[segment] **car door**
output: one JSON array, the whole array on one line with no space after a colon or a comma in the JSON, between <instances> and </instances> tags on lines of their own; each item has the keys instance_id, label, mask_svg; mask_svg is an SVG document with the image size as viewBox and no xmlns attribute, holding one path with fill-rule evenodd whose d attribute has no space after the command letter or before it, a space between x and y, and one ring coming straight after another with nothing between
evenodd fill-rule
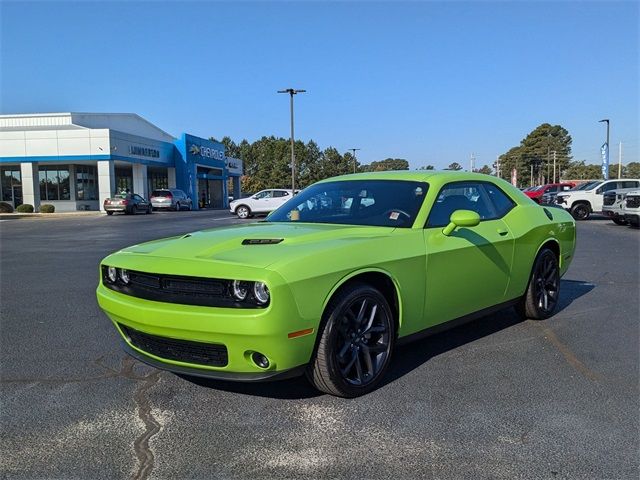
<instances>
[{"instance_id":1,"label":"car door","mask_svg":"<svg viewBox=\"0 0 640 480\"><path fill-rule=\"evenodd\" d=\"M277 208L283 204L288 200L291 198L291 197L288 191L284 190L274 190L274 196L273 200L274 204L273 207Z\"/></svg>"},{"instance_id":2,"label":"car door","mask_svg":"<svg viewBox=\"0 0 640 480\"><path fill-rule=\"evenodd\" d=\"M496 186L488 182L450 182L441 189L429 215L424 231L424 238L426 253L426 274L425 315L430 325L454 319L504 302L509 281L515 241L503 217L517 204ZM472 210L479 214L481 221L476 227L458 228L447 237L441 232L447 224L452 213L457 210Z\"/></svg>"},{"instance_id":3,"label":"car door","mask_svg":"<svg viewBox=\"0 0 640 480\"><path fill-rule=\"evenodd\" d=\"M591 202L592 211L598 212L602 212L603 202L603 197L604 193L608 191L615 190L618 186L618 182L614 181L609 181L602 184L596 189Z\"/></svg>"},{"instance_id":4,"label":"car door","mask_svg":"<svg viewBox=\"0 0 640 480\"><path fill-rule=\"evenodd\" d=\"M256 194L253 199L251 210L255 212L261 213L268 212L274 209L273 206L273 190L265 190Z\"/></svg>"},{"instance_id":5,"label":"car door","mask_svg":"<svg viewBox=\"0 0 640 480\"><path fill-rule=\"evenodd\" d=\"M147 207L147 204L143 197L137 194L133 194L134 205L134 209L138 211L146 211Z\"/></svg>"}]
</instances>

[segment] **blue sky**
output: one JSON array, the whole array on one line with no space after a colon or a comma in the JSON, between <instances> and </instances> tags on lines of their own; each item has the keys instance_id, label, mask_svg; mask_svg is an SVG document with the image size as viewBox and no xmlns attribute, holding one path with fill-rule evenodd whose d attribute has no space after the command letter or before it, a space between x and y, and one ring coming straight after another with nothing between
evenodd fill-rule
<instances>
[{"instance_id":1,"label":"blue sky","mask_svg":"<svg viewBox=\"0 0 640 480\"><path fill-rule=\"evenodd\" d=\"M289 99L275 90L290 87L307 89L308 93L296 97L296 138L344 150L359 146L358 159L365 163L389 157L407 158L413 169L430 163L441 169L455 160L467 167L471 153L475 153L477 165L490 164L540 123L562 124L573 137L574 158L597 164L605 132L601 118L611 118L612 162L617 160L617 142L623 141L623 163L639 160L639 2L254 2L81 2L1 2L1 76L0 110L4 113L51 112L56 111L135 112L174 135L186 132L198 135L254 140L264 135L289 136Z\"/></svg>"}]
</instances>

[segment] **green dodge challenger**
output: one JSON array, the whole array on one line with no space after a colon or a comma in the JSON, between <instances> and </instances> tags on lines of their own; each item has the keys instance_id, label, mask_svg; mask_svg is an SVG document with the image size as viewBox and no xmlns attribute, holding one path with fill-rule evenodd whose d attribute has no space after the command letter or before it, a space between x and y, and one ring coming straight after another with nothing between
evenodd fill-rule
<instances>
[{"instance_id":1,"label":"green dodge challenger","mask_svg":"<svg viewBox=\"0 0 640 480\"><path fill-rule=\"evenodd\" d=\"M543 319L550 317L558 305L560 280L570 264L575 248L575 222L565 210L541 207L504 180L480 174L456 172L417 173L405 171L347 175L321 181L300 192L261 222L195 232L133 246L106 257L101 264L97 300L118 331L128 354L155 367L179 373L233 381L260 381L306 374L316 388L336 396L355 397L371 391L382 380L396 345L513 305L524 318Z\"/></svg>"}]
</instances>

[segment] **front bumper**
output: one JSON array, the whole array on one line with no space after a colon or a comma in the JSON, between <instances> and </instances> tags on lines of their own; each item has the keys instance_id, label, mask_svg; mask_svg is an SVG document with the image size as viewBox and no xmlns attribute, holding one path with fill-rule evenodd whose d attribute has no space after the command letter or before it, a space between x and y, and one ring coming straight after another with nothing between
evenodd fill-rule
<instances>
[{"instance_id":1,"label":"front bumper","mask_svg":"<svg viewBox=\"0 0 640 480\"><path fill-rule=\"evenodd\" d=\"M254 309L207 307L173 304L146 300L116 292L105 287L100 283L97 290L98 303L112 321L126 346L125 350L141 361L162 369L191 375L224 380L259 381L291 376L301 373L310 360L315 343L317 324L301 320L295 302L288 292L288 288L272 289L272 303L266 309ZM146 334L171 340L208 344L223 345L227 349L226 365L214 366L179 360L179 353L170 360L146 351L129 338L121 326ZM265 368L258 367L251 358L255 351L269 358L269 366ZM312 328L309 334L290 338L288 334Z\"/></svg>"}]
</instances>

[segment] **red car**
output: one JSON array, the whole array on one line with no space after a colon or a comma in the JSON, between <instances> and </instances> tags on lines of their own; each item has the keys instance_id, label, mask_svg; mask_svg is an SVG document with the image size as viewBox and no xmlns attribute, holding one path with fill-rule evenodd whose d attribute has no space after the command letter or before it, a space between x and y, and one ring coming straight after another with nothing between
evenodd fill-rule
<instances>
[{"instance_id":1,"label":"red car","mask_svg":"<svg viewBox=\"0 0 640 480\"><path fill-rule=\"evenodd\" d=\"M566 182L564 183L558 183L550 184L539 186L529 190L525 190L523 193L538 203L541 203L542 197L545 194L557 193L562 191L569 190L577 185L572 182Z\"/></svg>"}]
</instances>

